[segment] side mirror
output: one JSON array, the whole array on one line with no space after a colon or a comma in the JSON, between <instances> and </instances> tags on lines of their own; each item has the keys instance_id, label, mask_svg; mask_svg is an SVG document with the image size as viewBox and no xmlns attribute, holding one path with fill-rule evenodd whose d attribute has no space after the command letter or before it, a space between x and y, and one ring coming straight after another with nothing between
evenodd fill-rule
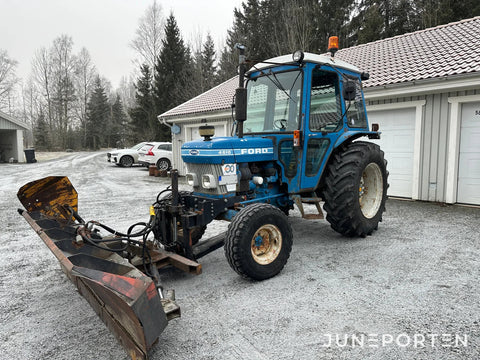
<instances>
[{"instance_id":1,"label":"side mirror","mask_svg":"<svg viewBox=\"0 0 480 360\"><path fill-rule=\"evenodd\" d=\"M235 120L238 122L242 122L246 120L247 116L247 89L245 88L237 88L236 90L235 101Z\"/></svg>"},{"instance_id":2,"label":"side mirror","mask_svg":"<svg viewBox=\"0 0 480 360\"><path fill-rule=\"evenodd\" d=\"M343 98L344 96L345 101L354 101L356 96L356 85L354 81L346 80L348 81L344 82L343 89Z\"/></svg>"}]
</instances>

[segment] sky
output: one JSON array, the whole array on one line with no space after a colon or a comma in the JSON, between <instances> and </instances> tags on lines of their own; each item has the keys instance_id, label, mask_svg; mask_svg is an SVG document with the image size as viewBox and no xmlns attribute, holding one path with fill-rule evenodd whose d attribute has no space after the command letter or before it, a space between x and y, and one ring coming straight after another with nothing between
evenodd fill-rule
<instances>
[{"instance_id":1,"label":"sky","mask_svg":"<svg viewBox=\"0 0 480 360\"><path fill-rule=\"evenodd\" d=\"M9 56L19 62L16 71L18 77L25 79L29 76L31 69L31 62L37 50L43 47L49 48L53 44L53 40L62 34L67 34L73 38L75 54L83 47L88 50L100 75L110 80L114 88L118 87L122 77L131 75L135 68L133 61L135 53L128 44L134 39L139 20L154 0L0 0L0 49L6 50ZM218 49L222 47L227 35L227 30L233 25L233 9L241 6L242 0L157 0L166 18L172 11L186 43L190 43L201 33L204 38L209 31Z\"/></svg>"}]
</instances>

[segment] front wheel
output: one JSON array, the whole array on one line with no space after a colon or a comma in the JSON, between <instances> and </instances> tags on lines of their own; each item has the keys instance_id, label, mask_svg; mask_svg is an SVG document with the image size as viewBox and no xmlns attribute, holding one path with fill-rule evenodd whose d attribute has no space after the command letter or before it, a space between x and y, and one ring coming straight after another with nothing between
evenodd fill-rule
<instances>
[{"instance_id":1,"label":"front wheel","mask_svg":"<svg viewBox=\"0 0 480 360\"><path fill-rule=\"evenodd\" d=\"M122 167L131 167L133 165L134 161L132 157L126 155L121 158L119 162Z\"/></svg>"},{"instance_id":2,"label":"front wheel","mask_svg":"<svg viewBox=\"0 0 480 360\"><path fill-rule=\"evenodd\" d=\"M285 214L279 209L269 204L257 203L243 208L232 220L228 228L224 248L226 257L231 267L239 274L246 278L257 280L262 280L270 278L276 275L283 269L290 255L293 240L292 229Z\"/></svg>"},{"instance_id":3,"label":"front wheel","mask_svg":"<svg viewBox=\"0 0 480 360\"><path fill-rule=\"evenodd\" d=\"M334 230L346 236L358 236L365 237L378 228L378 224L382 219L382 215L385 210L386 195L388 186L387 180L388 174L383 153L378 145L371 143L358 141L344 146L337 151L327 169L323 193L325 202L324 209L327 213L326 219Z\"/></svg>"},{"instance_id":4,"label":"front wheel","mask_svg":"<svg viewBox=\"0 0 480 360\"><path fill-rule=\"evenodd\" d=\"M169 159L165 158L162 158L158 160L156 165L158 170L162 171L166 171L170 170L171 166L171 163Z\"/></svg>"}]
</instances>

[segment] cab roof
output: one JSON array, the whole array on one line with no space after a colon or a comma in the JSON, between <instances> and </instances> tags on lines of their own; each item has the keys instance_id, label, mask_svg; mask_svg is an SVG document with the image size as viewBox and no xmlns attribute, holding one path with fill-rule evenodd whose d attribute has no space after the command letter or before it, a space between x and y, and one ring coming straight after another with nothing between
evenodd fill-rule
<instances>
[{"instance_id":1,"label":"cab roof","mask_svg":"<svg viewBox=\"0 0 480 360\"><path fill-rule=\"evenodd\" d=\"M362 72L357 67L348 63L330 56L321 55L305 52L303 62L307 62L319 64L324 65L329 65L345 69L357 73ZM280 65L293 65L297 64L292 58L292 54L280 56L266 60L266 63L262 62L257 64L249 70L247 71L247 75L251 74L257 71L262 70Z\"/></svg>"}]
</instances>

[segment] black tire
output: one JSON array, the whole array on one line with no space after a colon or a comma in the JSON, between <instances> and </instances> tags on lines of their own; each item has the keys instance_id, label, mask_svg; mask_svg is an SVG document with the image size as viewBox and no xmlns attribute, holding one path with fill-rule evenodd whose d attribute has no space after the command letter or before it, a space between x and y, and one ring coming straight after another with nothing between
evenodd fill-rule
<instances>
[{"instance_id":1,"label":"black tire","mask_svg":"<svg viewBox=\"0 0 480 360\"><path fill-rule=\"evenodd\" d=\"M334 230L346 236L358 236L365 237L378 228L378 224L382 219L382 215L385 210L385 204L388 185L387 180L388 174L383 152L378 145L372 143L359 141L344 146L335 153L327 169L323 194L325 202L324 209L327 213L326 219Z\"/></svg>"},{"instance_id":2,"label":"black tire","mask_svg":"<svg viewBox=\"0 0 480 360\"><path fill-rule=\"evenodd\" d=\"M224 249L226 257L231 267L241 276L255 280L262 280L270 278L278 274L286 264L290 254L293 240L292 229L285 214L279 209L269 204L257 203L248 206L240 210L234 217L229 225L225 241ZM276 238L273 242L269 241L272 237ZM258 241L259 245L255 245Z\"/></svg>"},{"instance_id":3,"label":"black tire","mask_svg":"<svg viewBox=\"0 0 480 360\"><path fill-rule=\"evenodd\" d=\"M121 157L119 162L120 166L125 167L131 167L133 165L134 161L134 160L131 156L125 155Z\"/></svg>"},{"instance_id":4,"label":"black tire","mask_svg":"<svg viewBox=\"0 0 480 360\"><path fill-rule=\"evenodd\" d=\"M161 171L167 171L171 169L171 163L169 159L165 158L162 158L158 160L156 164L157 169Z\"/></svg>"}]
</instances>

